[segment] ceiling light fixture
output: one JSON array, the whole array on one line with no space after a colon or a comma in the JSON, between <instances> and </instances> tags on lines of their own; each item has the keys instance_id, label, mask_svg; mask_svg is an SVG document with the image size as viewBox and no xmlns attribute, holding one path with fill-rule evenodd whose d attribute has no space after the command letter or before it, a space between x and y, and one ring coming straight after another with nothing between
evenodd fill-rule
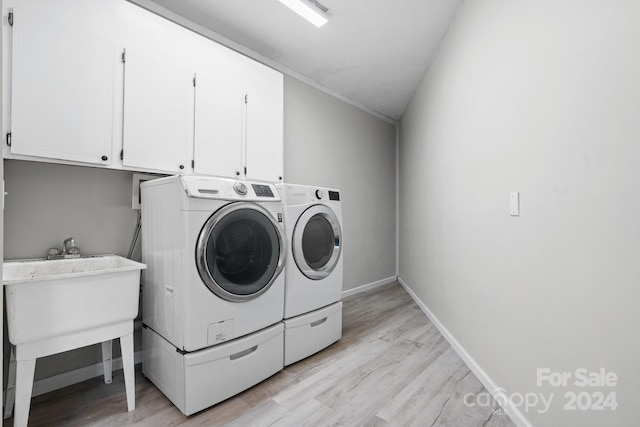
<instances>
[{"instance_id":1,"label":"ceiling light fixture","mask_svg":"<svg viewBox=\"0 0 640 427\"><path fill-rule=\"evenodd\" d=\"M321 27L328 22L328 17L326 13L329 10L315 0L278 0L283 4L313 24L317 27Z\"/></svg>"}]
</instances>

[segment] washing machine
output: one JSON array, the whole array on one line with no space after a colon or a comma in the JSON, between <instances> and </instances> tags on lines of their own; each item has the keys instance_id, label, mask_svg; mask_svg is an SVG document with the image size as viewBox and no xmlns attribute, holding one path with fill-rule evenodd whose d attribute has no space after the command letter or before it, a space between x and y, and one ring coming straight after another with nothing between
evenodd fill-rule
<instances>
[{"instance_id":1,"label":"washing machine","mask_svg":"<svg viewBox=\"0 0 640 427\"><path fill-rule=\"evenodd\" d=\"M142 232L142 255L148 267L143 277L143 373L184 413L189 415L234 395L276 373L283 367L283 323L285 279L283 272L288 249L282 225L283 212L279 195L274 185L270 184L221 178L193 176L173 176L148 181L141 184Z\"/></svg>"},{"instance_id":2,"label":"washing machine","mask_svg":"<svg viewBox=\"0 0 640 427\"><path fill-rule=\"evenodd\" d=\"M343 250L341 195L339 190L312 186L289 184L278 184L277 188L282 199L285 233L288 243L288 261L285 267L285 298L284 309L285 341L285 366L293 363L319 351L341 338L342 320Z\"/></svg>"}]
</instances>

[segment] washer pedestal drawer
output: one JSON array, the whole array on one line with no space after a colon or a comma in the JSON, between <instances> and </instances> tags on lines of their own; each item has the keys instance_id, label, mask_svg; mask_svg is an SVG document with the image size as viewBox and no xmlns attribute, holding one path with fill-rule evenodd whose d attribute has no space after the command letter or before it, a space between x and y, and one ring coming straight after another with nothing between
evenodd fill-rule
<instances>
[{"instance_id":1,"label":"washer pedestal drawer","mask_svg":"<svg viewBox=\"0 0 640 427\"><path fill-rule=\"evenodd\" d=\"M207 408L247 389L280 371L283 367L283 323L277 324L254 333L228 342L185 354L179 353L173 345L149 328L143 328L143 361L142 366L143 374L153 382L186 416Z\"/></svg>"},{"instance_id":2,"label":"washer pedestal drawer","mask_svg":"<svg viewBox=\"0 0 640 427\"><path fill-rule=\"evenodd\" d=\"M343 303L340 301L326 307L308 313L284 320L284 365L287 366L305 358L327 347L341 338L342 334L342 309Z\"/></svg>"}]
</instances>

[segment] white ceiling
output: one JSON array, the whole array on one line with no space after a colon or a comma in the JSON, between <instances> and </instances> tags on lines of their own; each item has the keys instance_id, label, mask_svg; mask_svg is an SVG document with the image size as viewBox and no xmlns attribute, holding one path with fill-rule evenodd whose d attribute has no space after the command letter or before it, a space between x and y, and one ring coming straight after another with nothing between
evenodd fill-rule
<instances>
[{"instance_id":1,"label":"white ceiling","mask_svg":"<svg viewBox=\"0 0 640 427\"><path fill-rule=\"evenodd\" d=\"M329 23L318 29L275 0L152 0L156 3L226 38L266 57L334 92L360 106L392 120L399 120L405 110L433 55L444 36L462 0L319 0L328 9Z\"/></svg>"}]
</instances>

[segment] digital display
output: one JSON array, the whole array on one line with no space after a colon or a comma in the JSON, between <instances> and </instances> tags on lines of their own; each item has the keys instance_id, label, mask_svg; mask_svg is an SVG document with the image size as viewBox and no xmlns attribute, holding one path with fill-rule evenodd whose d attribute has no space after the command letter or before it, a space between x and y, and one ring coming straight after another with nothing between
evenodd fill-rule
<instances>
[{"instance_id":1,"label":"digital display","mask_svg":"<svg viewBox=\"0 0 640 427\"><path fill-rule=\"evenodd\" d=\"M335 191L330 191L328 192L329 196L329 200L337 201L341 201L340 200L339 192Z\"/></svg>"},{"instance_id":2,"label":"digital display","mask_svg":"<svg viewBox=\"0 0 640 427\"><path fill-rule=\"evenodd\" d=\"M264 185L252 184L252 187L257 197L268 197L273 198L274 196L270 186L268 185Z\"/></svg>"}]
</instances>

